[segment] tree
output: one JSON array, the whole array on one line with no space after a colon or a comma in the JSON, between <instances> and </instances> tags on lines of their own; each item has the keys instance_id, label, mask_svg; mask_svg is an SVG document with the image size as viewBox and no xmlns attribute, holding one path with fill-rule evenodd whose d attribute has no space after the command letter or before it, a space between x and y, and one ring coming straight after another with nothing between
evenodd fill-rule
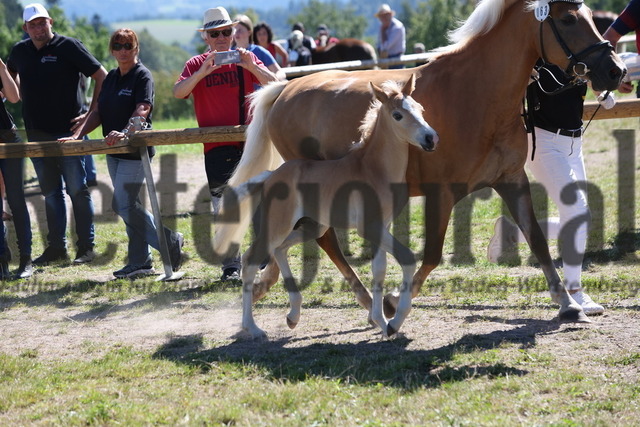
<instances>
[{"instance_id":1,"label":"tree","mask_svg":"<svg viewBox=\"0 0 640 427\"><path fill-rule=\"evenodd\" d=\"M443 46L448 45L449 41L447 37L448 32L456 27L457 23L467 18L474 9L475 3L473 0L430 0L419 4L416 11L410 14L408 18L409 26L408 24L407 46L413 46L414 43L419 42L424 43L427 50ZM407 13L406 7L404 12Z\"/></svg>"}]
</instances>

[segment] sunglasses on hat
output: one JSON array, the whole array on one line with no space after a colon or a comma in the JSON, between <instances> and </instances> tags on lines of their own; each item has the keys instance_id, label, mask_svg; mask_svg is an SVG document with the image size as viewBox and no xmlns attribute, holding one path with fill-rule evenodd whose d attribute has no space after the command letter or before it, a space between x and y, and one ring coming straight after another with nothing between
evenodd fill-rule
<instances>
[{"instance_id":1,"label":"sunglasses on hat","mask_svg":"<svg viewBox=\"0 0 640 427\"><path fill-rule=\"evenodd\" d=\"M233 30L230 28L222 30L216 30L208 31L208 34L210 38L217 38L221 33L224 37L228 37L231 36Z\"/></svg>"},{"instance_id":2,"label":"sunglasses on hat","mask_svg":"<svg viewBox=\"0 0 640 427\"><path fill-rule=\"evenodd\" d=\"M133 44L131 43L113 43L112 49L115 51L119 51L123 49L128 50L134 49L133 48Z\"/></svg>"}]
</instances>

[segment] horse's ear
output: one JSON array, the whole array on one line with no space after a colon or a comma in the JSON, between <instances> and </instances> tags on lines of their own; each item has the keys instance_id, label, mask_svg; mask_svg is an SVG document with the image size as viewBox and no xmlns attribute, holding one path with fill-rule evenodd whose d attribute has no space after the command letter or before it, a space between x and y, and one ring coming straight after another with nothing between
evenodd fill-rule
<instances>
[{"instance_id":1,"label":"horse's ear","mask_svg":"<svg viewBox=\"0 0 640 427\"><path fill-rule=\"evenodd\" d=\"M370 82L370 86L372 91L374 95L379 101L384 102L390 97L382 90L382 89L372 82Z\"/></svg>"},{"instance_id":2,"label":"horse's ear","mask_svg":"<svg viewBox=\"0 0 640 427\"><path fill-rule=\"evenodd\" d=\"M406 96L410 96L415 89L415 74L412 73L409 79L405 84L402 90L402 93Z\"/></svg>"}]
</instances>

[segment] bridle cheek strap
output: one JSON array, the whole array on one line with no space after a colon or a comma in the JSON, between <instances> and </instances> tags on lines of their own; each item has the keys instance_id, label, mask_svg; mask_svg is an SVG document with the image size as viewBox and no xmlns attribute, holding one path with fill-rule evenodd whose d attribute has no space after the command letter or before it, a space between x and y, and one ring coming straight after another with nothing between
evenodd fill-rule
<instances>
[{"instance_id":1,"label":"bridle cheek strap","mask_svg":"<svg viewBox=\"0 0 640 427\"><path fill-rule=\"evenodd\" d=\"M614 50L610 42L605 40L600 41L590 46L575 54L571 51L561 36L552 17L550 15L544 20L540 22L540 42L542 58L545 63L548 63L544 47L543 36L543 25L545 21L548 21L556 39L556 40L563 50L570 62L565 72L568 75L572 75L578 77L584 77L591 71L587 65L580 59L589 55L594 51L602 49L602 53L596 62L596 64L600 62L606 53Z\"/></svg>"}]
</instances>

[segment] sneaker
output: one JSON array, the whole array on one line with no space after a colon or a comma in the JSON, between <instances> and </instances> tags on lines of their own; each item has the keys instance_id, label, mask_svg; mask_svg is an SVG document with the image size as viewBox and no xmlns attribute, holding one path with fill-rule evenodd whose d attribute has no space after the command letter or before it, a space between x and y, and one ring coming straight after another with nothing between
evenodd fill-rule
<instances>
[{"instance_id":1,"label":"sneaker","mask_svg":"<svg viewBox=\"0 0 640 427\"><path fill-rule=\"evenodd\" d=\"M14 272L13 279L24 279L33 276L33 269L32 262L30 257L27 258L21 258L20 263L18 269Z\"/></svg>"},{"instance_id":2,"label":"sneaker","mask_svg":"<svg viewBox=\"0 0 640 427\"><path fill-rule=\"evenodd\" d=\"M67 252L65 248L57 248L47 247L41 256L33 260L33 265L39 266L43 266L53 262L66 261L68 260L68 256Z\"/></svg>"},{"instance_id":3,"label":"sneaker","mask_svg":"<svg viewBox=\"0 0 640 427\"><path fill-rule=\"evenodd\" d=\"M501 215L496 221L494 225L494 233L490 240L487 250L487 258L490 263L498 263L500 257L507 252L515 247L517 239L517 226L506 217Z\"/></svg>"},{"instance_id":4,"label":"sneaker","mask_svg":"<svg viewBox=\"0 0 640 427\"><path fill-rule=\"evenodd\" d=\"M96 256L96 252L90 249L89 250L83 251L78 251L77 255L73 262L75 264L83 264L92 262Z\"/></svg>"},{"instance_id":5,"label":"sneaker","mask_svg":"<svg viewBox=\"0 0 640 427\"><path fill-rule=\"evenodd\" d=\"M144 276L156 274L154 268L150 265L127 265L119 270L112 273L117 278L131 278Z\"/></svg>"},{"instance_id":6,"label":"sneaker","mask_svg":"<svg viewBox=\"0 0 640 427\"><path fill-rule=\"evenodd\" d=\"M184 238L182 233L176 232L173 240L173 244L170 249L170 257L172 266L172 270L175 272L179 270L181 266L183 261L183 257L182 248L184 244Z\"/></svg>"},{"instance_id":7,"label":"sneaker","mask_svg":"<svg viewBox=\"0 0 640 427\"><path fill-rule=\"evenodd\" d=\"M221 281L226 282L237 282L241 281L240 274L239 270L235 268L228 268L223 270L223 273L220 279Z\"/></svg>"},{"instance_id":8,"label":"sneaker","mask_svg":"<svg viewBox=\"0 0 640 427\"><path fill-rule=\"evenodd\" d=\"M576 302L582 306L583 310L586 315L596 315L604 313L604 307L594 302L587 294L582 291L577 292L570 295Z\"/></svg>"}]
</instances>

